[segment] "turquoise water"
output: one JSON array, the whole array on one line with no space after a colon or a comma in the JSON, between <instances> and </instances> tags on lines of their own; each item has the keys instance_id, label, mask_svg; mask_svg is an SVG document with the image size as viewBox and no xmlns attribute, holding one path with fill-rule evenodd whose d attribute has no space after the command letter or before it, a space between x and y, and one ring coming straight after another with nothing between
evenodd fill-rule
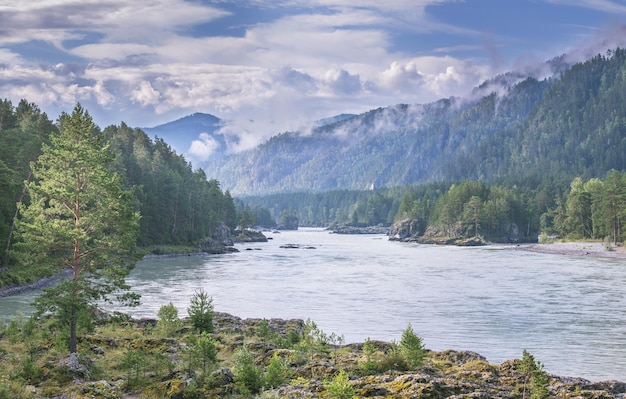
<instances>
[{"instance_id":1,"label":"turquoise water","mask_svg":"<svg viewBox=\"0 0 626 399\"><path fill-rule=\"evenodd\" d=\"M136 317L155 317L160 306L172 302L183 316L195 290L203 289L212 296L216 310L244 317L271 318L311 318L324 332L343 335L346 342L359 342L365 339L398 340L409 323L423 339L427 348L435 350L451 349L476 351L495 363L519 357L525 348L544 364L548 373L583 377L591 380L626 379L626 261L618 259L596 259L532 253L501 246L470 248L408 244L390 242L383 236L336 235L317 229L302 229L296 232L269 233L270 242L237 245L241 252L224 255L142 260L127 280L142 296L142 307L128 310ZM0 298L1 311L5 316L19 310L28 312L27 304L36 293L27 296ZM286 244L298 244L301 248L279 248Z\"/></svg>"}]
</instances>

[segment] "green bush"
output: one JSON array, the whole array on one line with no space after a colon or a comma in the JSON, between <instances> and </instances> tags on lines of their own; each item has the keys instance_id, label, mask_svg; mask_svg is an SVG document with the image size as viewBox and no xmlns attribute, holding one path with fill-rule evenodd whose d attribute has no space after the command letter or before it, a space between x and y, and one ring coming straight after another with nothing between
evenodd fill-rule
<instances>
[{"instance_id":1,"label":"green bush","mask_svg":"<svg viewBox=\"0 0 626 399\"><path fill-rule=\"evenodd\" d=\"M555 241L555 239L551 236L544 232L542 232L538 237L538 243L541 244L553 244Z\"/></svg>"},{"instance_id":2,"label":"green bush","mask_svg":"<svg viewBox=\"0 0 626 399\"><path fill-rule=\"evenodd\" d=\"M246 348L240 348L235 354L235 363L233 372L234 376L235 384L239 392L243 395L254 395L261 391L262 385L262 372L261 368L256 366L252 355Z\"/></svg>"},{"instance_id":3,"label":"green bush","mask_svg":"<svg viewBox=\"0 0 626 399\"><path fill-rule=\"evenodd\" d=\"M419 367L424 363L427 353L424 347L422 340L413 330L411 324L409 324L402 334L400 345L400 351L409 366L414 369Z\"/></svg>"},{"instance_id":4,"label":"green bush","mask_svg":"<svg viewBox=\"0 0 626 399\"><path fill-rule=\"evenodd\" d=\"M157 325L160 331L166 335L170 335L182 327L182 323L178 317L178 311L176 307L170 302L168 305L164 305L160 307L157 314L158 320Z\"/></svg>"},{"instance_id":5,"label":"green bush","mask_svg":"<svg viewBox=\"0 0 626 399\"><path fill-rule=\"evenodd\" d=\"M524 379L523 384L523 398L526 398L527 390L530 394L530 399L544 399L549 397L549 379L547 374L543 368L543 364L535 359L531 354L524 349L522 354L522 358L516 368L522 375Z\"/></svg>"},{"instance_id":6,"label":"green bush","mask_svg":"<svg viewBox=\"0 0 626 399\"><path fill-rule=\"evenodd\" d=\"M211 297L209 297L207 293L200 289L200 291L196 291L190 300L190 305L187 310L191 322L196 330L209 333L213 332L213 324L214 310Z\"/></svg>"},{"instance_id":7,"label":"green bush","mask_svg":"<svg viewBox=\"0 0 626 399\"><path fill-rule=\"evenodd\" d=\"M275 353L269 363L265 374L263 380L263 386L267 388L275 388L285 383L288 375L288 368L283 360Z\"/></svg>"},{"instance_id":8,"label":"green bush","mask_svg":"<svg viewBox=\"0 0 626 399\"><path fill-rule=\"evenodd\" d=\"M401 352L399 347L394 343L392 343L392 348L388 350L378 363L378 371L407 371L409 367L405 357Z\"/></svg>"},{"instance_id":9,"label":"green bush","mask_svg":"<svg viewBox=\"0 0 626 399\"><path fill-rule=\"evenodd\" d=\"M200 368L202 371L202 379L206 378L207 374L211 371L213 366L217 361L217 353L218 353L215 342L206 332L202 332L198 338L191 336L187 342L190 353L191 361L190 366Z\"/></svg>"},{"instance_id":10,"label":"green bush","mask_svg":"<svg viewBox=\"0 0 626 399\"><path fill-rule=\"evenodd\" d=\"M360 363L359 367L363 375L369 375L377 373L379 369L379 366L377 362L375 357L377 350L375 346L372 342L369 336L363 344L362 349L365 356L365 362Z\"/></svg>"},{"instance_id":11,"label":"green bush","mask_svg":"<svg viewBox=\"0 0 626 399\"><path fill-rule=\"evenodd\" d=\"M329 397L335 399L350 399L354 398L355 394L354 387L350 384L348 375L345 370L341 370L330 382L326 381L324 384L327 390Z\"/></svg>"}]
</instances>

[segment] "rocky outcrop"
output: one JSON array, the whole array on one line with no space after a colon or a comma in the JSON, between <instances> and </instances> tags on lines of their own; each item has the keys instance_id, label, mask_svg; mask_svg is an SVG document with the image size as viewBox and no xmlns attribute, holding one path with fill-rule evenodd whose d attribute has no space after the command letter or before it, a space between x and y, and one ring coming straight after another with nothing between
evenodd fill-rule
<instances>
[{"instance_id":1,"label":"rocky outcrop","mask_svg":"<svg viewBox=\"0 0 626 399\"><path fill-rule=\"evenodd\" d=\"M486 243L481 237L466 237L460 223L457 224L447 231L444 231L439 228L431 226L427 227L425 223L417 219L404 219L393 224L389 232L389 240L393 241L412 242L423 244L456 245L457 246L476 246L485 245Z\"/></svg>"},{"instance_id":2,"label":"rocky outcrop","mask_svg":"<svg viewBox=\"0 0 626 399\"><path fill-rule=\"evenodd\" d=\"M394 223L389 230L389 240L396 241L416 241L418 237L424 234L424 223L418 219L404 219Z\"/></svg>"},{"instance_id":3,"label":"rocky outcrop","mask_svg":"<svg viewBox=\"0 0 626 399\"><path fill-rule=\"evenodd\" d=\"M266 236L262 232L248 229L243 230L245 231L237 230L234 231L233 241L238 243L247 242L267 242L268 240Z\"/></svg>"},{"instance_id":4,"label":"rocky outcrop","mask_svg":"<svg viewBox=\"0 0 626 399\"><path fill-rule=\"evenodd\" d=\"M390 229L388 227L380 226L355 227L353 226L340 226L329 229L331 233L336 234L389 234Z\"/></svg>"},{"instance_id":5,"label":"rocky outcrop","mask_svg":"<svg viewBox=\"0 0 626 399\"><path fill-rule=\"evenodd\" d=\"M200 251L210 254L222 254L232 252L238 252L234 245L230 230L224 223L220 223L220 225L212 235L203 239L198 242L198 247Z\"/></svg>"},{"instance_id":6,"label":"rocky outcrop","mask_svg":"<svg viewBox=\"0 0 626 399\"><path fill-rule=\"evenodd\" d=\"M505 361L500 364L489 363L486 358L475 352L448 350L438 352L427 351L424 364L412 368L400 360L396 342L369 341L369 350L365 349L365 343L338 344L336 337L325 335L310 323L299 319L245 319L225 313L215 312L213 320L214 331L211 335L218 351L219 362L206 379L198 368L192 369L189 362L189 346L191 334L197 334L187 324L171 337L154 336L157 320L130 320L113 335L108 328L106 334L97 331L82 338L83 345L91 345L95 361L73 355L60 361L56 367L62 367L70 378L63 379L65 385L55 391L58 398L83 397L166 397L173 398L196 397L253 397L245 394L238 395L237 373L233 366L233 354L243 347L252 354L254 365L261 373L266 374L272 359L279 358L285 368L282 381L272 388L266 387L260 397L303 398L355 397L361 398L490 399L531 397L531 387L519 359ZM549 398L578 399L625 399L626 383L618 381L593 382L580 378L544 374L546 379L542 384ZM136 351L144 356L159 353L158 359L169 359L168 369L159 369L150 361L136 369L142 374L124 373L125 380L120 380L118 370L114 379L89 382L93 364L107 364L122 370L120 360L124 354ZM340 371L349 377L343 386L335 386L335 393L351 391L350 395L331 395L331 386ZM129 385L134 377L137 390L129 394ZM42 385L31 389L41 391L46 388ZM43 367L47 368L55 365L48 361Z\"/></svg>"}]
</instances>

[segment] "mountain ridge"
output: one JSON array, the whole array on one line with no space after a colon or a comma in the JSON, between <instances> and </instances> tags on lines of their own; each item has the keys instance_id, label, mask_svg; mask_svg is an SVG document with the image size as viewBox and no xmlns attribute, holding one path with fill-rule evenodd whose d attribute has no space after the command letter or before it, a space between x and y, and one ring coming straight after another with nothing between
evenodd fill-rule
<instances>
[{"instance_id":1,"label":"mountain ridge","mask_svg":"<svg viewBox=\"0 0 626 399\"><path fill-rule=\"evenodd\" d=\"M579 174L585 177L602 176L610 169L624 170L626 165L622 155L626 152L626 57L623 50L617 49L570 66L559 56L548 63L549 75L543 78L512 73L497 76L479 86L469 98L452 97L425 104L400 104L377 108L358 115L335 119L311 129L280 133L252 149L237 153L214 152L208 160L200 164L210 178L216 178L225 189L236 195L262 195L285 192L347 189L362 190L442 181L479 180L490 183L499 182L536 184L548 181L567 181Z\"/></svg>"}]
</instances>

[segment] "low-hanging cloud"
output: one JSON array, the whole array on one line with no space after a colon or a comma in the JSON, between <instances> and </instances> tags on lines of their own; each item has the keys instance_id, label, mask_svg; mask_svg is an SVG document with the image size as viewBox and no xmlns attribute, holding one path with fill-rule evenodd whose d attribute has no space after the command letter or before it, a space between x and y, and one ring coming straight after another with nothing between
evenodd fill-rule
<instances>
[{"instance_id":1,"label":"low-hanging cloud","mask_svg":"<svg viewBox=\"0 0 626 399\"><path fill-rule=\"evenodd\" d=\"M493 74L496 62L499 71L515 64L501 57L494 61L495 37L485 44L485 33L439 21L428 13L429 7L447 3L454 4L454 0L392 0L387 2L344 0L257 0L246 5L246 13L260 6L268 17L262 21L252 21L240 26L233 22L220 32L203 33L201 27L231 19L237 22L237 3L213 2L207 3L176 0L139 1L135 0L66 0L42 0L35 2L17 2L0 10L0 94L15 102L23 98L36 103L53 116L81 102L100 124L125 122L137 126L153 126L196 112L212 113L226 122L222 130L233 152L257 145L277 133L298 129L316 120L342 113L360 113L378 107L401 103L417 104L435 101L443 97L464 95ZM408 42L422 40L420 35L438 33L460 37L455 45L436 45L429 51L404 48L394 41L401 35ZM605 31L595 31L590 40L603 50L624 44L625 28L617 22ZM47 43L56 60L47 62L19 48L36 42ZM194 154L201 157L215 150L213 140L203 136L193 143ZM582 6L614 11L615 2L586 0ZM470 51L477 55L470 58L457 55ZM549 57L543 55L534 57L533 64ZM567 7L580 7L568 1ZM67 61L58 62L65 54ZM476 52L482 44L483 53Z\"/></svg>"},{"instance_id":2,"label":"low-hanging cloud","mask_svg":"<svg viewBox=\"0 0 626 399\"><path fill-rule=\"evenodd\" d=\"M220 145L215 139L205 132L200 134L197 140L193 140L187 152L194 160L205 161L218 149Z\"/></svg>"}]
</instances>

